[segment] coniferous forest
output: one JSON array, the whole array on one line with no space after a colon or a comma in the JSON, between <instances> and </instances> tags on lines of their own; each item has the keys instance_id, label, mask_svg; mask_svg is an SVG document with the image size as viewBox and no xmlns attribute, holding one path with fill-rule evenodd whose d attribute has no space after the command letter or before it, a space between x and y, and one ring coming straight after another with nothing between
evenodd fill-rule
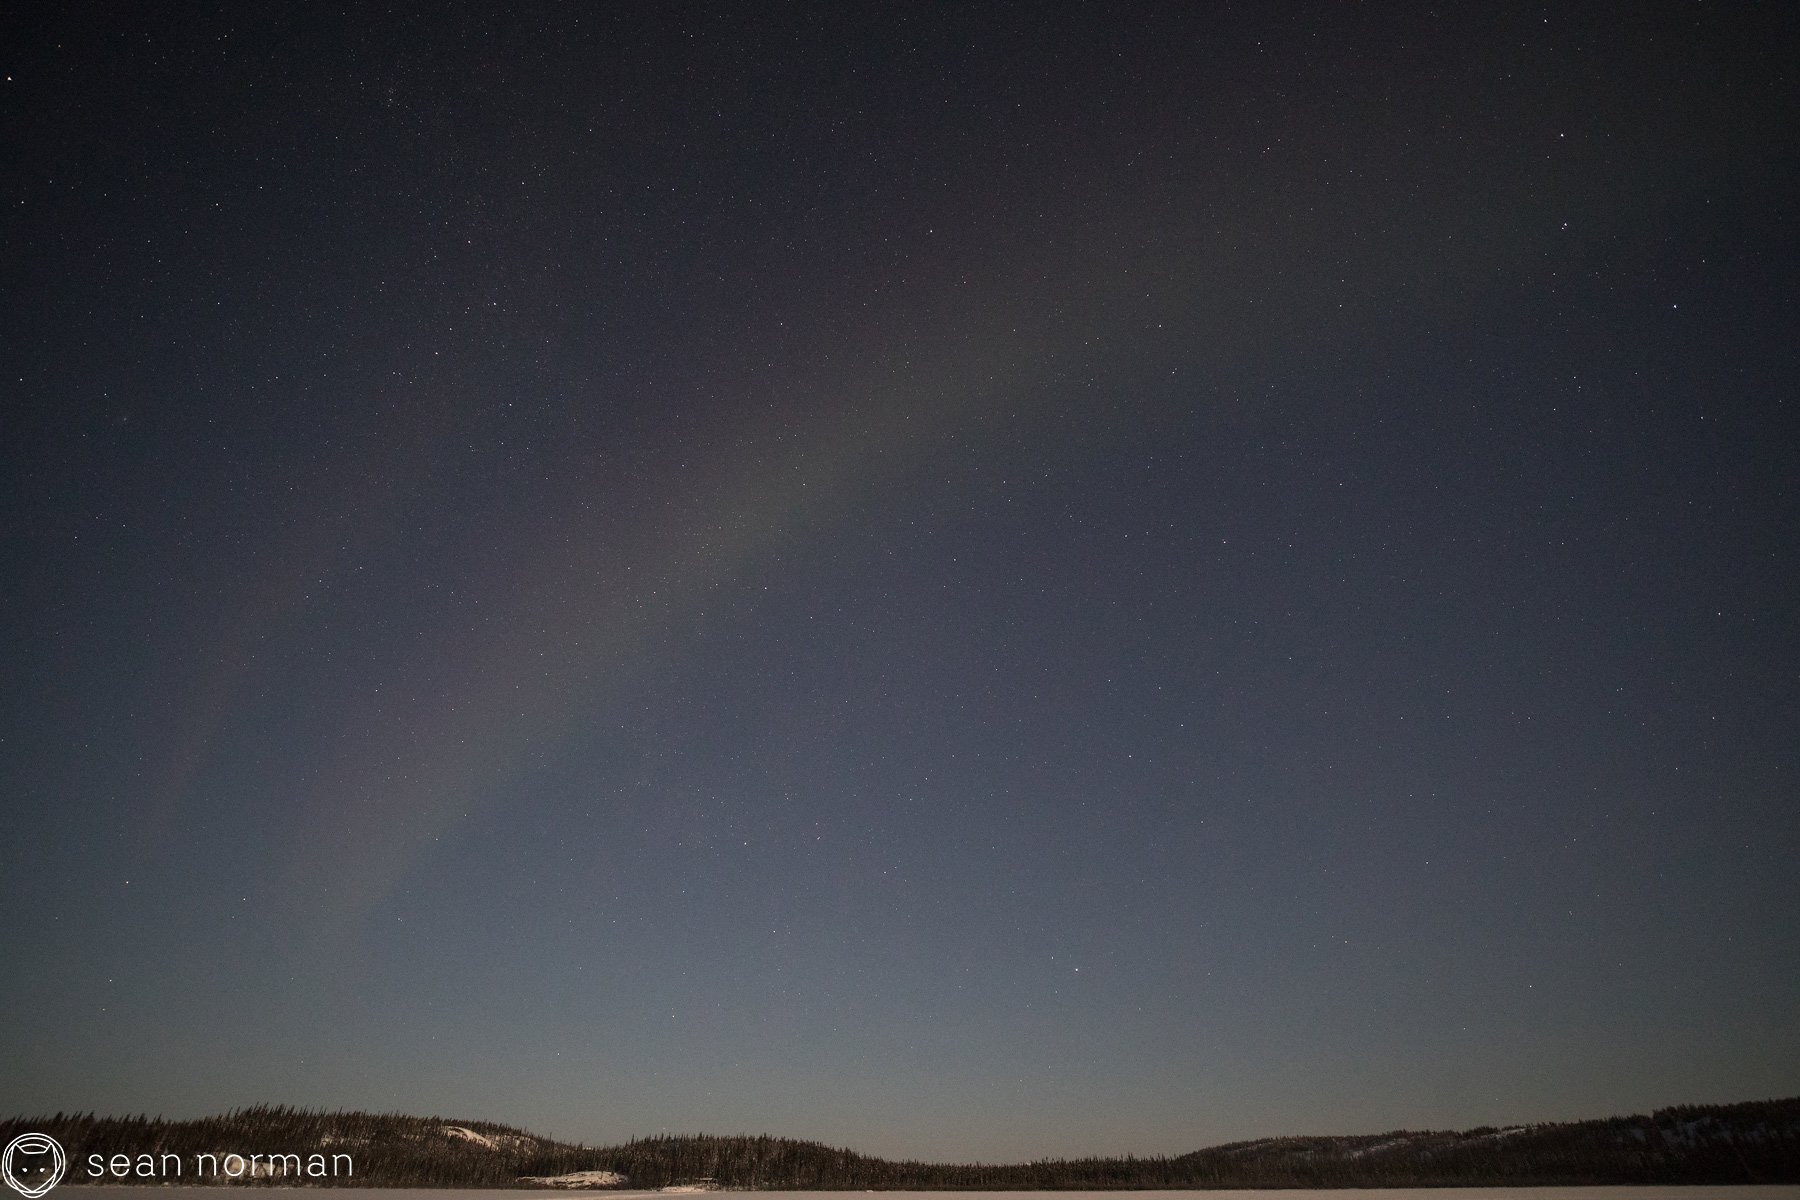
<instances>
[{"instance_id":1,"label":"coniferous forest","mask_svg":"<svg viewBox=\"0 0 1800 1200\"><path fill-rule=\"evenodd\" d=\"M815 1143L770 1136L658 1136L602 1147L561 1142L490 1122L260 1106L195 1120L62 1114L0 1120L0 1143L29 1130L54 1136L68 1153L67 1184L226 1183L228 1179L93 1177L90 1163L171 1155L189 1165L205 1154L349 1155L355 1172L316 1179L245 1176L238 1185L311 1183L326 1186L531 1187L529 1180L592 1171L617 1172L621 1189L647 1190L705 1180L730 1189L1132 1189L1800 1183L1800 1097L1727 1105L1675 1107L1640 1116L1451 1132L1396 1131L1375 1135L1271 1138L1223 1145L1175 1156L1043 1160L1020 1164L939 1164L889 1161Z\"/></svg>"}]
</instances>

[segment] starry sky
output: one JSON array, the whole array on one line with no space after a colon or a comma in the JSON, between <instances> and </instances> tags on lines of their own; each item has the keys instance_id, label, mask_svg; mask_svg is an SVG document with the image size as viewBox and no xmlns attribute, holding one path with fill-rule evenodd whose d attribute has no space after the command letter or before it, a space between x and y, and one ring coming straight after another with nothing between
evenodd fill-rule
<instances>
[{"instance_id":1,"label":"starry sky","mask_svg":"<svg viewBox=\"0 0 1800 1200\"><path fill-rule=\"evenodd\" d=\"M256 1102L452 1114L598 1142L668 1131L768 1132L939 1160L1186 1151L1232 1138L1565 1119L1800 1092L1800 606L1796 602L1800 24L1787 6L908 4L22 5L4 16L0 501L4 503L0 1110L207 1113Z\"/></svg>"}]
</instances>

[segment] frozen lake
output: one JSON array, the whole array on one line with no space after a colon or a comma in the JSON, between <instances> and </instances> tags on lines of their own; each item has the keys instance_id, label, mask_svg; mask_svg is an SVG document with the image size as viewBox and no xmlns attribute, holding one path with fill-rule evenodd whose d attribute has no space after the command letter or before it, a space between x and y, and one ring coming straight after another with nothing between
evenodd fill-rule
<instances>
[{"instance_id":1,"label":"frozen lake","mask_svg":"<svg viewBox=\"0 0 1800 1200\"><path fill-rule=\"evenodd\" d=\"M1155 1200L1160 1197L1240 1198L1244 1200L1348 1200L1352 1197L1390 1197L1394 1200L1672 1200L1706 1200L1718 1196L1734 1200L1800 1200L1800 1185L1738 1185L1730 1186L1637 1186L1549 1188L1452 1188L1171 1191L944 1192L907 1194L921 1196L940 1196L948 1200ZM318 1190L337 1200L515 1200L531 1191L565 1197L605 1197L609 1200L642 1200L660 1193L640 1191L559 1191L552 1189L410 1189L332 1188ZM771 1191L752 1193L759 1200L855 1200L879 1193L856 1191ZM216 1200L221 1190L243 1190L257 1195L273 1189L262 1187L241 1188L154 1187L159 1200ZM98 1187L77 1185L58 1187L47 1200L119 1200L123 1186Z\"/></svg>"}]
</instances>

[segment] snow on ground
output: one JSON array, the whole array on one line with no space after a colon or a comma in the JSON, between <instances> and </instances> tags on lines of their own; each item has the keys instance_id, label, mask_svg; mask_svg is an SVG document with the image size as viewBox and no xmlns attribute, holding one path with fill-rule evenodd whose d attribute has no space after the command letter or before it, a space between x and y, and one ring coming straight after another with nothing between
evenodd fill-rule
<instances>
[{"instance_id":1,"label":"snow on ground","mask_svg":"<svg viewBox=\"0 0 1800 1200\"><path fill-rule=\"evenodd\" d=\"M447 1137L467 1141L488 1149L500 1149L494 1140L469 1128L451 1125L444 1125L441 1130Z\"/></svg>"},{"instance_id":2,"label":"snow on ground","mask_svg":"<svg viewBox=\"0 0 1800 1200\"><path fill-rule=\"evenodd\" d=\"M519 1182L547 1187L569 1189L604 1188L618 1187L626 1182L626 1177L618 1172L599 1170L590 1170L549 1177L519 1177Z\"/></svg>"},{"instance_id":3,"label":"snow on ground","mask_svg":"<svg viewBox=\"0 0 1800 1200\"><path fill-rule=\"evenodd\" d=\"M444 1125L439 1128L443 1135L454 1140L461 1140L493 1151L513 1151L529 1149L535 1144L532 1138L522 1135L484 1135L467 1127Z\"/></svg>"}]
</instances>

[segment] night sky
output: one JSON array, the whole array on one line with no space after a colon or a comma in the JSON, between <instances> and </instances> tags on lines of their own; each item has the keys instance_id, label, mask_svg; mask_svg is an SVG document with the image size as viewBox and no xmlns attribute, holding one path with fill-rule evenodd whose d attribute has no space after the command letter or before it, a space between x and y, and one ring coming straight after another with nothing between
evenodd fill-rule
<instances>
[{"instance_id":1,"label":"night sky","mask_svg":"<svg viewBox=\"0 0 1800 1200\"><path fill-rule=\"evenodd\" d=\"M1800 19L1791 5L842 4L333 7L319 4L23 5L0 24L4 238L0 362L4 689L0 691L0 1110L204 1113L260 1102L460 1115L598 1142L666 1131L767 1132L928 1159L1182 1152L1232 1138L1565 1119L1800 1092L1800 226Z\"/></svg>"}]
</instances>

